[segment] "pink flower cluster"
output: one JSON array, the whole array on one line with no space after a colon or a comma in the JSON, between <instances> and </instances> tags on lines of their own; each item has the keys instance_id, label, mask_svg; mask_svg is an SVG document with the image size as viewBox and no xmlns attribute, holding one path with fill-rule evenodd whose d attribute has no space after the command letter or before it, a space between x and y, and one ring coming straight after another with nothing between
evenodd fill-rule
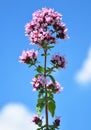
<instances>
[{"instance_id":1,"label":"pink flower cluster","mask_svg":"<svg viewBox=\"0 0 91 130\"><path fill-rule=\"evenodd\" d=\"M37 60L37 56L38 52L36 50L36 52L33 50L26 50L28 51L23 51L21 56L19 56L20 60L21 63L25 63L30 64L30 62L35 62Z\"/></svg>"},{"instance_id":2,"label":"pink flower cluster","mask_svg":"<svg viewBox=\"0 0 91 130\"><path fill-rule=\"evenodd\" d=\"M59 84L60 83L56 81L54 85L51 81L48 83L45 77L43 76L45 75L41 75L41 76L36 77L38 78L35 77L33 78L31 84L32 84L34 89L32 90L36 90L35 91L40 89L44 87L45 87L46 84L47 89L48 89L54 93L58 93L63 90L63 87Z\"/></svg>"},{"instance_id":3,"label":"pink flower cluster","mask_svg":"<svg viewBox=\"0 0 91 130\"><path fill-rule=\"evenodd\" d=\"M63 87L59 84L60 83L56 81L54 85L51 81L47 84L47 88L51 90L49 91L52 91L54 93L58 93L63 90Z\"/></svg>"},{"instance_id":4,"label":"pink flower cluster","mask_svg":"<svg viewBox=\"0 0 91 130\"><path fill-rule=\"evenodd\" d=\"M61 55L57 54L52 57L51 61L55 66L57 68L65 68L66 61L65 60L64 56L59 56Z\"/></svg>"},{"instance_id":5,"label":"pink flower cluster","mask_svg":"<svg viewBox=\"0 0 91 130\"><path fill-rule=\"evenodd\" d=\"M32 80L31 84L33 85L34 89L32 90L38 90L42 87L44 87L47 82L45 77L43 76L45 75L40 75L42 76L38 76L38 78L35 78L35 76Z\"/></svg>"},{"instance_id":6,"label":"pink flower cluster","mask_svg":"<svg viewBox=\"0 0 91 130\"><path fill-rule=\"evenodd\" d=\"M41 120L38 116L34 116L32 121L36 124L40 126L42 125L42 118Z\"/></svg>"},{"instance_id":7,"label":"pink flower cluster","mask_svg":"<svg viewBox=\"0 0 91 130\"><path fill-rule=\"evenodd\" d=\"M37 44L42 47L50 43L56 43L56 40L57 38L64 39L68 37L66 33L67 31L66 26L65 28L65 24L62 23L62 15L50 8L42 8L42 10L39 10L34 13L33 12L33 17L32 21L26 24L25 28L25 32L26 34L29 38L32 43L33 44Z\"/></svg>"}]
</instances>

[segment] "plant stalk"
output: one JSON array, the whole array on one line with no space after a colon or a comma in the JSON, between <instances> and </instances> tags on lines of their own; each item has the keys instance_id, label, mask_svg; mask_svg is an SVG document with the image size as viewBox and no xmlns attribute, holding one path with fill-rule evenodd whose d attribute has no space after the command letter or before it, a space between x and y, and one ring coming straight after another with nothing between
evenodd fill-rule
<instances>
[{"instance_id":1,"label":"plant stalk","mask_svg":"<svg viewBox=\"0 0 91 130\"><path fill-rule=\"evenodd\" d=\"M47 88L45 84L45 100L46 98L45 105L45 110L46 122L46 130L48 130L48 106L47 93ZM45 69L44 73L45 79L46 77L46 70L47 58L47 49L44 49L44 71Z\"/></svg>"}]
</instances>

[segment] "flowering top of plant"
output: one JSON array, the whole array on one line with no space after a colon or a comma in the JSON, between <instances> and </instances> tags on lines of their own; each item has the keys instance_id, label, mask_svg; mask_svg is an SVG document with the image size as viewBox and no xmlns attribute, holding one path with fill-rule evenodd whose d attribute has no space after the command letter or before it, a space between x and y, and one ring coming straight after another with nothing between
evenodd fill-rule
<instances>
[{"instance_id":1,"label":"flowering top of plant","mask_svg":"<svg viewBox=\"0 0 91 130\"><path fill-rule=\"evenodd\" d=\"M38 52L36 50L36 53L33 49L31 50L23 51L21 56L19 56L20 60L21 63L25 63L29 64L33 63L37 60L37 56Z\"/></svg>"},{"instance_id":2,"label":"flowering top of plant","mask_svg":"<svg viewBox=\"0 0 91 130\"><path fill-rule=\"evenodd\" d=\"M62 19L62 15L50 8L42 8L42 10L39 10L34 13L33 12L33 17L32 21L26 24L25 28L25 32L26 34L29 38L29 40L33 43L31 44L36 44L43 48L49 44L56 43L56 40L59 39L57 38L64 39L68 37L66 33L67 32L67 28L66 27L64 23L63 25Z\"/></svg>"},{"instance_id":3,"label":"flowering top of plant","mask_svg":"<svg viewBox=\"0 0 91 130\"><path fill-rule=\"evenodd\" d=\"M39 116L34 116L32 121L38 126L37 130L54 130L59 129L60 123L60 117L56 117L56 118L52 124L49 123L49 111L52 117L54 117L56 108L56 104L55 100L54 95L57 94L63 90L63 88L58 81L55 80L54 76L52 76L52 72L55 72L55 70L61 68L65 68L66 62L65 57L58 54L53 55L50 61L51 66L48 66L47 63L49 64L47 61L47 57L52 54L49 51L55 46L50 44L56 44L57 39L64 39L68 38L67 31L67 29L65 25L62 21L62 15L50 8L42 8L42 9L35 12L34 12L32 16L33 16L32 20L30 22L26 24L25 28L25 32L32 44L33 45L37 44L40 48L41 46L42 54L41 52L42 59L44 62L43 66L37 59L38 52L33 50L31 50L23 51L21 56L19 56L21 64L22 63L26 63L29 67L33 66L35 69L36 73L31 83L33 87L33 90L37 91L38 95L37 96L36 111L38 115ZM44 109L45 109L45 122L44 124L42 118L40 118L41 114ZM40 49L41 48L37 49L40 50Z\"/></svg>"}]
</instances>

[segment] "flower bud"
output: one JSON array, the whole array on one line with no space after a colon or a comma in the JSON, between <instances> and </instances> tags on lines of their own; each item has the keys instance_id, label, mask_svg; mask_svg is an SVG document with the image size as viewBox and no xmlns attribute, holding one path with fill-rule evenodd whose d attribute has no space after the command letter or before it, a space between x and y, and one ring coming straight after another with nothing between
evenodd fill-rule
<instances>
[{"instance_id":1,"label":"flower bud","mask_svg":"<svg viewBox=\"0 0 91 130\"><path fill-rule=\"evenodd\" d=\"M42 121L38 116L34 116L32 121L39 126L43 125L42 124Z\"/></svg>"},{"instance_id":2,"label":"flower bud","mask_svg":"<svg viewBox=\"0 0 91 130\"><path fill-rule=\"evenodd\" d=\"M60 125L60 117L56 117L56 118L53 123L55 127L61 126Z\"/></svg>"},{"instance_id":3,"label":"flower bud","mask_svg":"<svg viewBox=\"0 0 91 130\"><path fill-rule=\"evenodd\" d=\"M53 56L51 60L52 64L57 68L65 68L66 60L65 62L65 57L58 54L57 54Z\"/></svg>"}]
</instances>

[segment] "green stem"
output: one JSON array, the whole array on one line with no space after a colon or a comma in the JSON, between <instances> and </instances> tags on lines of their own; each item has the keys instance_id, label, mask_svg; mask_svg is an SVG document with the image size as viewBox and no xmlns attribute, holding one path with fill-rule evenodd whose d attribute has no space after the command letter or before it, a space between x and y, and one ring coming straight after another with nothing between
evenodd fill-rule
<instances>
[{"instance_id":1,"label":"green stem","mask_svg":"<svg viewBox=\"0 0 91 130\"><path fill-rule=\"evenodd\" d=\"M46 130L48 130L48 106L47 93L47 89L45 84L45 100L46 98L45 106L45 110L46 122ZM47 58L46 53L47 55L47 49L44 49L44 56L45 54L44 59L44 71L45 69L44 73L45 79L46 77L46 70Z\"/></svg>"},{"instance_id":2,"label":"green stem","mask_svg":"<svg viewBox=\"0 0 91 130\"><path fill-rule=\"evenodd\" d=\"M47 76L52 72L54 72L52 71L56 68L55 67L54 65L51 69L51 70L47 75Z\"/></svg>"}]
</instances>

